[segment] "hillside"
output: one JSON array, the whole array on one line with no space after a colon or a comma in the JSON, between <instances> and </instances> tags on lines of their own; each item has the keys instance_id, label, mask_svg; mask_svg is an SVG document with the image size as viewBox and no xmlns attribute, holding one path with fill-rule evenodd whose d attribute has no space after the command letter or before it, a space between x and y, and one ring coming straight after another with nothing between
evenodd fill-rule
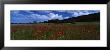
<instances>
[{"instance_id":1,"label":"hillside","mask_svg":"<svg viewBox=\"0 0 110 50\"><path fill-rule=\"evenodd\" d=\"M74 22L89 22L100 21L100 13L96 13L92 14L86 15L75 17L74 17L62 20L54 19L56 20L49 20L48 22L46 21L43 23L62 23L71 22L69 23Z\"/></svg>"}]
</instances>

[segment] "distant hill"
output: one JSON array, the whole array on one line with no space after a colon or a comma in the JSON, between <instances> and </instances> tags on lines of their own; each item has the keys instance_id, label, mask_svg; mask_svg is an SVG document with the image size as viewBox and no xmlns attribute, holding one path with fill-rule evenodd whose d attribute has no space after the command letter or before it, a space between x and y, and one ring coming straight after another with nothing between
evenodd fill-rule
<instances>
[{"instance_id":1,"label":"distant hill","mask_svg":"<svg viewBox=\"0 0 110 50\"><path fill-rule=\"evenodd\" d=\"M71 22L69 23L74 22L89 22L100 21L100 13L96 13L92 14L86 15L75 17L74 17L62 20L58 20L58 19L46 21L43 23L60 23Z\"/></svg>"},{"instance_id":2,"label":"distant hill","mask_svg":"<svg viewBox=\"0 0 110 50\"><path fill-rule=\"evenodd\" d=\"M87 22L96 21L100 21L100 13L96 13L94 14L84 15L82 16L69 18L70 19L66 19L63 21L69 21L82 22Z\"/></svg>"}]
</instances>

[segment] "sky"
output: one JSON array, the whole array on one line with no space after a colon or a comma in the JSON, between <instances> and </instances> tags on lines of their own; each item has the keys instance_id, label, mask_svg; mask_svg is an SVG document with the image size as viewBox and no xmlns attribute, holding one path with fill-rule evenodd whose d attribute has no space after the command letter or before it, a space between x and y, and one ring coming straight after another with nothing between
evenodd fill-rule
<instances>
[{"instance_id":1,"label":"sky","mask_svg":"<svg viewBox=\"0 0 110 50\"><path fill-rule=\"evenodd\" d=\"M11 23L32 23L34 21L38 22L42 22L54 19L57 19L61 20L66 19L73 17L79 17L77 16L87 15L100 12L100 10L12 10L10 11L11 15L10 13L11 21Z\"/></svg>"}]
</instances>

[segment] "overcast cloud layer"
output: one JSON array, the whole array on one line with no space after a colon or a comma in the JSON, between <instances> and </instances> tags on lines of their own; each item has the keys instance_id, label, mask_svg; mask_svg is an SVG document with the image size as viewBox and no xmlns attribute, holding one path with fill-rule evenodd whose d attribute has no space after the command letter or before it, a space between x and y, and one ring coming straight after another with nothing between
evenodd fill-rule
<instances>
[{"instance_id":1,"label":"overcast cloud layer","mask_svg":"<svg viewBox=\"0 0 110 50\"><path fill-rule=\"evenodd\" d=\"M91 14L101 12L98 10L11 10L11 16L10 14L11 18L11 23L27 23L35 21L38 22L49 21L47 20L57 19L61 20L66 19L73 17L78 17L78 16Z\"/></svg>"}]
</instances>

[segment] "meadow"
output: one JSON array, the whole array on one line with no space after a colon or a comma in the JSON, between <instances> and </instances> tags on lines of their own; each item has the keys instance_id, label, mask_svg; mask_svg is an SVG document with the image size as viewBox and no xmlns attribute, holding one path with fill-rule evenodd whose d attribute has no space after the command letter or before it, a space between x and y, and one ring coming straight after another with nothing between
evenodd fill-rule
<instances>
[{"instance_id":1,"label":"meadow","mask_svg":"<svg viewBox=\"0 0 110 50\"><path fill-rule=\"evenodd\" d=\"M32 24L11 24L11 37L10 35L12 41L13 40L100 40L100 22L76 22L75 24L69 23L46 23Z\"/></svg>"}]
</instances>

